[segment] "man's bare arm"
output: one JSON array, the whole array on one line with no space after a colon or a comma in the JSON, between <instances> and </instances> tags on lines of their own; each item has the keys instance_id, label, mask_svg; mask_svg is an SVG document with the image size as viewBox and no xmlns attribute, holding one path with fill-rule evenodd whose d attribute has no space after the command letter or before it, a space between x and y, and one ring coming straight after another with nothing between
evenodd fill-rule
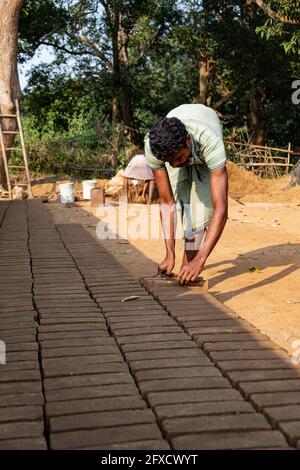
<instances>
[{"instance_id":1,"label":"man's bare arm","mask_svg":"<svg viewBox=\"0 0 300 470\"><path fill-rule=\"evenodd\" d=\"M226 168L219 169L211 174L211 195L214 209L212 218L204 242L195 258L191 262L186 264L181 270L177 278L180 283L184 283L196 279L204 267L206 261L219 239L222 233L226 223L228 215L228 180Z\"/></svg>"},{"instance_id":2,"label":"man's bare arm","mask_svg":"<svg viewBox=\"0 0 300 470\"><path fill-rule=\"evenodd\" d=\"M154 176L157 186L160 198L160 214L166 249L166 256L162 263L159 266L160 271L167 274L170 274L175 264L175 238L176 216L176 206L167 171L165 168L154 170Z\"/></svg>"}]
</instances>

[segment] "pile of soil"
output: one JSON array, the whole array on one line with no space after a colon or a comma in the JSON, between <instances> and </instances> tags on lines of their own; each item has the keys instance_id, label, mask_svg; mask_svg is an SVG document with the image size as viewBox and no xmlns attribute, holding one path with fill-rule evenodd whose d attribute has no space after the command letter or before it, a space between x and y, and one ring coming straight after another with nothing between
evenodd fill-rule
<instances>
[{"instance_id":1,"label":"pile of soil","mask_svg":"<svg viewBox=\"0 0 300 470\"><path fill-rule=\"evenodd\" d=\"M300 185L289 189L286 189L291 179L289 174L277 179L263 179L246 170L242 167L228 161L227 164L227 169L229 180L229 193L231 197L243 203L256 202L279 203L285 203L300 204Z\"/></svg>"},{"instance_id":2,"label":"pile of soil","mask_svg":"<svg viewBox=\"0 0 300 470\"><path fill-rule=\"evenodd\" d=\"M242 167L237 165L230 161L227 161L227 168L229 183L229 190L230 194L236 194L243 195L253 193L255 192L264 193L268 191L269 184L269 180L264 180L255 175L251 172L246 170Z\"/></svg>"}]
</instances>

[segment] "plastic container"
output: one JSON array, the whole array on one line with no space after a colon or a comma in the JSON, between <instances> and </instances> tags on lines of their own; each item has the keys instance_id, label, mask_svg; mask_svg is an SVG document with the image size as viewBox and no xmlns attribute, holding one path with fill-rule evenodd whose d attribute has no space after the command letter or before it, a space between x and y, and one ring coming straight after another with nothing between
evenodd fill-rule
<instances>
[{"instance_id":1,"label":"plastic container","mask_svg":"<svg viewBox=\"0 0 300 470\"><path fill-rule=\"evenodd\" d=\"M74 202L74 183L63 183L65 184L60 184L60 199L61 203L70 203Z\"/></svg>"},{"instance_id":2,"label":"plastic container","mask_svg":"<svg viewBox=\"0 0 300 470\"><path fill-rule=\"evenodd\" d=\"M91 189L93 189L97 188L97 181L95 180L87 180L82 182L83 194L83 199L86 200L90 200L91 198Z\"/></svg>"}]
</instances>

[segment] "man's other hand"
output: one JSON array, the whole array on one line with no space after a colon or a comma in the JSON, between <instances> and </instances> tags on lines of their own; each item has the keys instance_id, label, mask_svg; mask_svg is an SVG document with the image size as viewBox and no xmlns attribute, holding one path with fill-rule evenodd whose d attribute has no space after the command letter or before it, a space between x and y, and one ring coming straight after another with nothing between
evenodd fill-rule
<instances>
[{"instance_id":1,"label":"man's other hand","mask_svg":"<svg viewBox=\"0 0 300 470\"><path fill-rule=\"evenodd\" d=\"M159 273L167 275L170 275L174 267L175 263L175 255L171 254L167 254L164 260L159 264L158 269Z\"/></svg>"},{"instance_id":2,"label":"man's other hand","mask_svg":"<svg viewBox=\"0 0 300 470\"><path fill-rule=\"evenodd\" d=\"M204 265L199 259L195 258L195 259L184 265L181 269L177 277L177 280L181 285L186 284L190 281L195 281L203 269Z\"/></svg>"}]
</instances>

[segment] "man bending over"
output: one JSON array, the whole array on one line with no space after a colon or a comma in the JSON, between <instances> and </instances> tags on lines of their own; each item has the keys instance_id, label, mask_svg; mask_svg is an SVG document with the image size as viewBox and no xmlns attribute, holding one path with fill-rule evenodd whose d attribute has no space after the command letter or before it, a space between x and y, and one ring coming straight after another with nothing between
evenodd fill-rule
<instances>
[{"instance_id":1,"label":"man bending over","mask_svg":"<svg viewBox=\"0 0 300 470\"><path fill-rule=\"evenodd\" d=\"M228 181L226 169L226 155L223 140L222 127L216 114L211 108L198 104L186 104L173 109L167 116L155 124L145 139L145 153L148 165L153 170L160 197L162 227L165 239L166 253L165 259L159 264L159 272L169 275L175 264L176 203L180 209L184 231L185 245L185 250L180 271L177 278L181 285L197 278L203 269L206 261L219 239L226 223L228 204Z\"/></svg>"}]
</instances>

